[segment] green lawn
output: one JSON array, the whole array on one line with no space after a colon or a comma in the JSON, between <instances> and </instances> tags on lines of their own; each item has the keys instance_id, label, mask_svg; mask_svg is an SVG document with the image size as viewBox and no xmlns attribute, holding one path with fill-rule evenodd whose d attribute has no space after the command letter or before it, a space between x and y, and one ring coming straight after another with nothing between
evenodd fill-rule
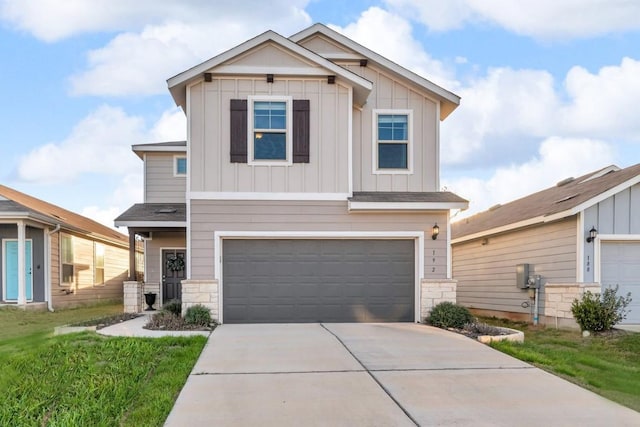
<instances>
[{"instance_id":1,"label":"green lawn","mask_svg":"<svg viewBox=\"0 0 640 427\"><path fill-rule=\"evenodd\" d=\"M494 348L548 371L612 400L640 412L640 333L622 333L599 335L583 338L579 330L557 330L553 328L535 327L522 323L516 323L494 319L480 319L488 323L522 330L525 334L525 342L521 344L503 342L491 344Z\"/></svg>"},{"instance_id":2,"label":"green lawn","mask_svg":"<svg viewBox=\"0 0 640 427\"><path fill-rule=\"evenodd\" d=\"M206 342L204 337L150 339L138 338L104 337L90 332L53 337L52 332L54 326L88 320L122 312L121 304L46 313L0 309L0 373L0 425L31 426L61 426L80 425L103 426L158 426L163 424L179 392Z\"/></svg>"}]
</instances>

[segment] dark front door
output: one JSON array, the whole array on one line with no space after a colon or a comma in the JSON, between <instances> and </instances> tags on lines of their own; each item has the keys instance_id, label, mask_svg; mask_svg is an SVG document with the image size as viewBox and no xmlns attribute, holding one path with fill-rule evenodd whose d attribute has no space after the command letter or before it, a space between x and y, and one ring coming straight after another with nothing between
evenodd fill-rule
<instances>
[{"instance_id":1,"label":"dark front door","mask_svg":"<svg viewBox=\"0 0 640 427\"><path fill-rule=\"evenodd\" d=\"M163 304L172 299L181 299L181 281L186 278L186 251L183 249L162 250L162 258L163 262L162 269L163 274L162 286Z\"/></svg>"}]
</instances>

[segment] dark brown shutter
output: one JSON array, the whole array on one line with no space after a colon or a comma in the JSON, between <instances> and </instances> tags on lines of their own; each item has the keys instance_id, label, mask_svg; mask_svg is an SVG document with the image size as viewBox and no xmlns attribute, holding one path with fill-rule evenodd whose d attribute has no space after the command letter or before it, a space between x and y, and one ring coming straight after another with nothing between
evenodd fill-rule
<instances>
[{"instance_id":1,"label":"dark brown shutter","mask_svg":"<svg viewBox=\"0 0 640 427\"><path fill-rule=\"evenodd\" d=\"M247 163L247 145L248 141L247 132L247 100L232 99L230 103L230 161L237 163Z\"/></svg>"},{"instance_id":2,"label":"dark brown shutter","mask_svg":"<svg viewBox=\"0 0 640 427\"><path fill-rule=\"evenodd\" d=\"M310 113L309 100L293 100L293 163L309 163L309 155L310 151L309 136L310 132L309 129Z\"/></svg>"}]
</instances>

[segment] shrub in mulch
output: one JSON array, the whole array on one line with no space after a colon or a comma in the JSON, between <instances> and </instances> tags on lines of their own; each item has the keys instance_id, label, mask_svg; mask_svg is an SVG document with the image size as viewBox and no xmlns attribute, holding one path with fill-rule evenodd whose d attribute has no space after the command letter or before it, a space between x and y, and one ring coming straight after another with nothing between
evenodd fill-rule
<instances>
[{"instance_id":1,"label":"shrub in mulch","mask_svg":"<svg viewBox=\"0 0 640 427\"><path fill-rule=\"evenodd\" d=\"M143 328L153 330L169 330L173 331L188 330L203 330L207 331L215 328L215 323L212 322L209 310L205 307L201 305L196 305L188 308L184 318L171 311L163 310L151 316L148 322Z\"/></svg>"},{"instance_id":2,"label":"shrub in mulch","mask_svg":"<svg viewBox=\"0 0 640 427\"><path fill-rule=\"evenodd\" d=\"M426 319L426 323L439 328L449 328L462 329L466 323L470 323L474 321L474 317L466 307L451 302L445 301L434 306L429 315Z\"/></svg>"}]
</instances>

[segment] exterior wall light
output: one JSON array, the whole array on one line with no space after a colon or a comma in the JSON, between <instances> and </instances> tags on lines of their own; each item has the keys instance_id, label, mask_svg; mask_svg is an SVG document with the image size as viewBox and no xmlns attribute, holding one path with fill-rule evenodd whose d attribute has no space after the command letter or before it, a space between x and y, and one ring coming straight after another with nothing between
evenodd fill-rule
<instances>
[{"instance_id":1,"label":"exterior wall light","mask_svg":"<svg viewBox=\"0 0 640 427\"><path fill-rule=\"evenodd\" d=\"M439 234L439 230L440 231L439 227L436 222L432 228L432 239L435 240L436 240Z\"/></svg>"},{"instance_id":2,"label":"exterior wall light","mask_svg":"<svg viewBox=\"0 0 640 427\"><path fill-rule=\"evenodd\" d=\"M594 225L592 227L589 232L589 237L586 238L586 241L589 243L593 242L595 239L597 235L597 230Z\"/></svg>"}]
</instances>

